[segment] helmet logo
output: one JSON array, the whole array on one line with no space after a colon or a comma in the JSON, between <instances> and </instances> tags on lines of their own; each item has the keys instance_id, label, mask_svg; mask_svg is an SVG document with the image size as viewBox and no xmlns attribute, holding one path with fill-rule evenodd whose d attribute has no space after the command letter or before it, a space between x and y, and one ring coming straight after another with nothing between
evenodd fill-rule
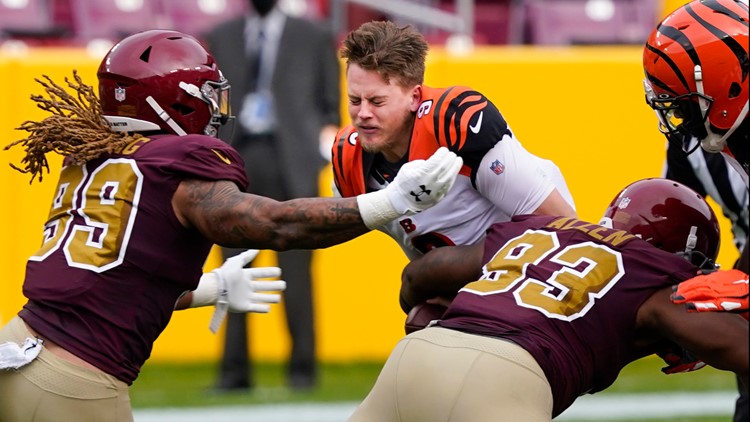
<instances>
[{"instance_id":1,"label":"helmet logo","mask_svg":"<svg viewBox=\"0 0 750 422\"><path fill-rule=\"evenodd\" d=\"M629 197L624 197L620 202L618 205L619 210L620 209L626 209L631 201L631 200Z\"/></svg>"},{"instance_id":2,"label":"helmet logo","mask_svg":"<svg viewBox=\"0 0 750 422\"><path fill-rule=\"evenodd\" d=\"M114 91L114 95L115 99L116 100L120 102L124 101L126 98L125 88L121 87L117 87Z\"/></svg>"}]
</instances>

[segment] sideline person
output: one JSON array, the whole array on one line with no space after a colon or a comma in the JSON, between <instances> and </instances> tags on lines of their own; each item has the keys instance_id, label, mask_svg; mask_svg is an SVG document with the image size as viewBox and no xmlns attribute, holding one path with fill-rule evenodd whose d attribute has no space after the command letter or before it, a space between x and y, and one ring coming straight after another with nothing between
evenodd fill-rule
<instances>
[{"instance_id":1,"label":"sideline person","mask_svg":"<svg viewBox=\"0 0 750 422\"><path fill-rule=\"evenodd\" d=\"M340 71L333 34L322 24L286 13L277 0L246 0L249 5L247 14L234 17L212 29L205 37L208 47L228 80L232 81L232 107L237 113L237 123L230 143L243 158L249 182L247 192L279 200L319 196L319 174L330 159L331 145L340 124ZM312 250L296 249L275 254L288 284L283 296L286 325L290 340L290 348L286 373L287 384L294 389L303 390L315 387L318 383L312 263L315 255ZM251 389L255 383L254 368L249 345L253 337L246 314L231 314L226 321L224 344L217 384L219 390ZM243 249L222 248L223 258L239 254Z\"/></svg>"}]
</instances>

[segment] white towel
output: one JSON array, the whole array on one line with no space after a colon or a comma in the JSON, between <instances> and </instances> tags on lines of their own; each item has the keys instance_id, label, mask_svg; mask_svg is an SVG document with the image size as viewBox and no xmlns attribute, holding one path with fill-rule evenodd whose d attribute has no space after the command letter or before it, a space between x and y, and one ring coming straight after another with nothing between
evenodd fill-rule
<instances>
[{"instance_id":1,"label":"white towel","mask_svg":"<svg viewBox=\"0 0 750 422\"><path fill-rule=\"evenodd\" d=\"M21 346L13 342L7 342L0 345L0 369L17 369L26 365L35 359L40 353L42 348L43 340L36 338L26 338L25 343Z\"/></svg>"}]
</instances>

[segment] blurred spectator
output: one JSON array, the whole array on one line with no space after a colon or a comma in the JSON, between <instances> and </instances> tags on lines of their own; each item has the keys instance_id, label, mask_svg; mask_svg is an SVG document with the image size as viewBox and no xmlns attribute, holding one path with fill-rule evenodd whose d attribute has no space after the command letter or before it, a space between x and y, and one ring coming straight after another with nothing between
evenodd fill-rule
<instances>
[{"instance_id":1,"label":"blurred spectator","mask_svg":"<svg viewBox=\"0 0 750 422\"><path fill-rule=\"evenodd\" d=\"M250 0L250 13L223 23L206 35L206 41L233 88L232 106L238 119L231 143L243 157L250 182L249 191L279 200L318 195L318 176L330 154L331 145L340 121L340 70L332 34L308 19L294 17L283 12L275 0ZM306 249L278 253L278 264L288 285L284 298L288 327L291 338L291 353L288 370L288 381L292 388L303 389L315 386L317 379L313 302L310 270L312 253ZM247 323L245 315L232 314L227 321L225 345L218 382L218 389L243 389L253 387L252 365L249 361ZM224 258L237 254L239 250L223 249Z\"/></svg>"},{"instance_id":2,"label":"blurred spectator","mask_svg":"<svg viewBox=\"0 0 750 422\"><path fill-rule=\"evenodd\" d=\"M15 1L0 0L0 41L14 40L32 44L53 44L67 39L70 35L70 27L68 23L58 20L57 14L61 0L37 0Z\"/></svg>"}]
</instances>

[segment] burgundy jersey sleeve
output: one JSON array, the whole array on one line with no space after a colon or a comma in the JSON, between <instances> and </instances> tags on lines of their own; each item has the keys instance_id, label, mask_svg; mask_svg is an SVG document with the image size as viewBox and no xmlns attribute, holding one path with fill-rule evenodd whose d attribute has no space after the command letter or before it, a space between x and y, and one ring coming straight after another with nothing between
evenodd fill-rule
<instances>
[{"instance_id":1,"label":"burgundy jersey sleeve","mask_svg":"<svg viewBox=\"0 0 750 422\"><path fill-rule=\"evenodd\" d=\"M108 155L79 166L68 163L63 167L44 228L40 249L29 258L23 290L29 300L19 315L37 332L88 362L130 384L150 354L153 343L168 323L177 299L183 292L196 287L212 243L194 229L185 228L176 217L171 202L176 188L184 179L229 180L244 188L247 182L241 159L233 149L221 141L207 136L190 135L186 136L159 136L135 142L117 154Z\"/></svg>"},{"instance_id":2,"label":"burgundy jersey sleeve","mask_svg":"<svg viewBox=\"0 0 750 422\"><path fill-rule=\"evenodd\" d=\"M439 325L467 332L508 339L516 343L531 353L544 371L552 389L554 400L553 418L565 410L579 395L599 391L611 385L622 368L630 362L642 356L643 350L637 350L631 339L635 337L636 315L641 304L658 290L696 274L697 268L681 257L657 249L646 242L629 234L570 218L543 216L521 216L514 219L515 223L494 224L489 230L485 243L485 257L482 278L465 286L459 293Z\"/></svg>"}]
</instances>

